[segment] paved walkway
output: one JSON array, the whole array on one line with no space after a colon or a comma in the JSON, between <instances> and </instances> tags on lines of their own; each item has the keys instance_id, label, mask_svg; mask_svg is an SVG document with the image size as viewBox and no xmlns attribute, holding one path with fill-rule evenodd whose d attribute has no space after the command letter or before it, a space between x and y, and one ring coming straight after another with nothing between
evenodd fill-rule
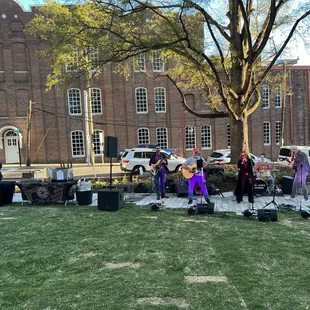
<instances>
[{"instance_id":1,"label":"paved walkway","mask_svg":"<svg viewBox=\"0 0 310 310\"><path fill-rule=\"evenodd\" d=\"M244 197L244 201L240 203L237 203L236 198L231 191L223 193L223 197L219 195L210 197L210 200L215 203L215 211L220 212L234 212L238 214L243 212L244 210L252 208L252 205L248 203L247 196ZM290 205L292 209L301 209L299 208L306 209L310 204L310 202L305 204L301 202L301 199L288 199L283 195L275 197L275 201L276 205L274 203L270 203L274 198L271 196L260 196L254 198L254 209L260 209L264 208L269 202L270 204L265 209L281 209L283 205L288 206ZM168 194L169 199L164 199L164 203L166 208L187 208L191 205L188 205L188 199L185 197L177 197L172 194ZM160 202L156 198L156 194L150 194L139 201L135 203L140 206L146 206L154 204ZM196 197L197 199L193 204L196 202L200 202L201 197ZM129 194L127 200L130 201L130 196ZM205 199L202 199L203 204Z\"/></svg>"},{"instance_id":2,"label":"paved walkway","mask_svg":"<svg viewBox=\"0 0 310 310\"><path fill-rule=\"evenodd\" d=\"M211 196L210 200L215 203L215 212L234 212L241 215L243 211L247 209L251 209L251 205L247 203L247 196L244 197L244 201L240 203L237 203L235 197L232 192L227 192L220 196ZM128 202L134 203L138 206L145 207L150 207L155 203L161 202L156 199L156 194L130 193L125 193L125 201ZM301 199L287 199L284 195L274 197L277 205L271 203L266 209L281 209L283 205L290 206L292 210L297 209L306 209L310 206L310 202L306 204L301 202ZM165 208L172 209L182 208L187 209L189 206L187 197L178 197L172 194L166 194L169 198L164 200ZM263 209L267 204L273 200L273 196L261 196L259 197L255 197L254 209ZM13 198L13 202L22 202L21 193L15 192ZM92 206L97 206L97 193L94 192ZM75 205L77 201L69 201L67 205ZM200 197L195 197L197 198L196 202L200 203Z\"/></svg>"}]
</instances>

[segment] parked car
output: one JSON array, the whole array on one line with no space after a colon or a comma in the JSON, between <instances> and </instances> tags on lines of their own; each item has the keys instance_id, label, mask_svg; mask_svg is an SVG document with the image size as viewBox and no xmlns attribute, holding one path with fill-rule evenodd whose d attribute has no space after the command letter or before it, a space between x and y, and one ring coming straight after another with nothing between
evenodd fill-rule
<instances>
[{"instance_id":1,"label":"parked car","mask_svg":"<svg viewBox=\"0 0 310 310\"><path fill-rule=\"evenodd\" d=\"M135 147L136 148L152 148L152 149L154 148L155 149L157 144L140 144ZM165 151L170 154L171 154L177 150L174 148L163 148L161 149Z\"/></svg>"},{"instance_id":2,"label":"parked car","mask_svg":"<svg viewBox=\"0 0 310 310\"><path fill-rule=\"evenodd\" d=\"M211 155L208 157L208 161L211 163L220 164L225 164L230 163L231 159L231 150L229 149L220 149L222 150L217 150L213 151ZM251 158L254 162L255 163L259 161L260 161L260 157L255 155L251 153L249 153ZM271 163L271 160L265 157L265 161L269 163Z\"/></svg>"},{"instance_id":3,"label":"parked car","mask_svg":"<svg viewBox=\"0 0 310 310\"><path fill-rule=\"evenodd\" d=\"M288 166L290 164L291 158L291 146L281 146L279 150L279 152L277 162L279 164ZM308 156L308 160L310 163L310 147L308 146L298 146L298 148Z\"/></svg>"},{"instance_id":4,"label":"parked car","mask_svg":"<svg viewBox=\"0 0 310 310\"><path fill-rule=\"evenodd\" d=\"M141 168L142 168L142 171L150 171L149 161L151 157L154 153L156 149L146 148L134 148L123 153L122 157L121 155L120 167L122 171L132 172ZM182 165L185 161L185 158L181 157L177 157L163 150L160 152L167 156L168 164L168 170L171 172L176 172L180 170Z\"/></svg>"}]
</instances>

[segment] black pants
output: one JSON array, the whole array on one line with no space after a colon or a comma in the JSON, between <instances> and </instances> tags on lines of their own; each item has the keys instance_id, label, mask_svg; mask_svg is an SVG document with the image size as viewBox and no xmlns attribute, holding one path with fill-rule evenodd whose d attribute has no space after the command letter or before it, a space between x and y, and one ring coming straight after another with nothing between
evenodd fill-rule
<instances>
[{"instance_id":1,"label":"black pants","mask_svg":"<svg viewBox=\"0 0 310 310\"><path fill-rule=\"evenodd\" d=\"M239 181L238 179L238 185L236 193L237 198L237 202L239 202L243 200L244 191L245 193L247 190L248 195L248 199L249 203L254 203L253 194L253 184L250 184L248 175L245 177L241 177Z\"/></svg>"}]
</instances>

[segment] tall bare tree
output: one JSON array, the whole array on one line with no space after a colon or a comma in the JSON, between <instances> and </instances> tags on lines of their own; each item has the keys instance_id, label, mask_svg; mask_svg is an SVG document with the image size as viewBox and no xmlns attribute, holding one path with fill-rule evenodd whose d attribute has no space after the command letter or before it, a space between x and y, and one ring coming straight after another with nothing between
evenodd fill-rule
<instances>
[{"instance_id":1,"label":"tall bare tree","mask_svg":"<svg viewBox=\"0 0 310 310\"><path fill-rule=\"evenodd\" d=\"M52 1L48 1L46 6L39 8L41 12L28 26L28 32L50 41L54 58L53 72L48 79L48 86L56 85L64 76L61 66L72 57L72 47L84 48L88 46L95 46L100 50L99 71L108 63L122 64L117 67L126 73L126 61L137 55L154 51L161 51L167 59L172 59L178 65L164 73L178 89L185 109L198 117L210 118L228 116L230 120L232 161L235 162L241 150L249 151L248 133L248 118L259 106L261 99L259 88L261 84L298 30L301 31L300 26L310 25L310 3L301 1L297 9L295 0L241 0L211 1L173 0L169 1L115 0L93 0L75 4L74 8L63 6ZM201 89L205 99L205 103L214 112L201 114L188 106L183 91L187 87ZM88 64L77 62L80 68Z\"/></svg>"}]
</instances>

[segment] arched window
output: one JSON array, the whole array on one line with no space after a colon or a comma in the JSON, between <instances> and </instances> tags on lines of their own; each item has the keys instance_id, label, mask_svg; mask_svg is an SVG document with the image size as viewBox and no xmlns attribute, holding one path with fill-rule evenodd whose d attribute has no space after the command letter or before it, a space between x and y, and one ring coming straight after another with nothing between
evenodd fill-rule
<instances>
[{"instance_id":1,"label":"arched window","mask_svg":"<svg viewBox=\"0 0 310 310\"><path fill-rule=\"evenodd\" d=\"M147 90L148 89L140 87L142 88L136 88L135 92L136 110L137 113L148 113L147 93Z\"/></svg>"},{"instance_id":2,"label":"arched window","mask_svg":"<svg viewBox=\"0 0 310 310\"><path fill-rule=\"evenodd\" d=\"M154 89L154 96L155 112L166 112L166 95L165 88L161 87L158 87Z\"/></svg>"},{"instance_id":3,"label":"arched window","mask_svg":"<svg viewBox=\"0 0 310 310\"><path fill-rule=\"evenodd\" d=\"M97 114L102 114L102 105L101 94L101 90L98 88L91 88L91 98L92 110L92 114L96 115Z\"/></svg>"},{"instance_id":4,"label":"arched window","mask_svg":"<svg viewBox=\"0 0 310 310\"><path fill-rule=\"evenodd\" d=\"M151 143L149 141L149 129L147 128L139 128L138 131L138 144L147 144Z\"/></svg>"},{"instance_id":5,"label":"arched window","mask_svg":"<svg viewBox=\"0 0 310 310\"><path fill-rule=\"evenodd\" d=\"M68 95L68 101L69 115L80 115L82 114L81 101L81 93L79 89L73 88L72 89L68 89L67 93Z\"/></svg>"},{"instance_id":6,"label":"arched window","mask_svg":"<svg viewBox=\"0 0 310 310\"><path fill-rule=\"evenodd\" d=\"M264 141L264 145L270 145L270 123L268 122L263 122L263 131Z\"/></svg>"},{"instance_id":7,"label":"arched window","mask_svg":"<svg viewBox=\"0 0 310 310\"><path fill-rule=\"evenodd\" d=\"M196 128L193 126L188 126L186 127L185 128L185 141L186 149L189 150L190 150L196 146Z\"/></svg>"},{"instance_id":8,"label":"arched window","mask_svg":"<svg viewBox=\"0 0 310 310\"><path fill-rule=\"evenodd\" d=\"M157 142L161 147L162 148L168 148L168 141L167 128L163 127L160 127L156 129L156 136Z\"/></svg>"},{"instance_id":9,"label":"arched window","mask_svg":"<svg viewBox=\"0 0 310 310\"><path fill-rule=\"evenodd\" d=\"M211 126L205 125L203 126L201 126L201 147L205 149L211 149L212 146L211 141Z\"/></svg>"},{"instance_id":10,"label":"arched window","mask_svg":"<svg viewBox=\"0 0 310 310\"><path fill-rule=\"evenodd\" d=\"M71 134L71 143L72 157L81 157L85 156L84 143L84 136L82 131L72 131Z\"/></svg>"}]
</instances>

